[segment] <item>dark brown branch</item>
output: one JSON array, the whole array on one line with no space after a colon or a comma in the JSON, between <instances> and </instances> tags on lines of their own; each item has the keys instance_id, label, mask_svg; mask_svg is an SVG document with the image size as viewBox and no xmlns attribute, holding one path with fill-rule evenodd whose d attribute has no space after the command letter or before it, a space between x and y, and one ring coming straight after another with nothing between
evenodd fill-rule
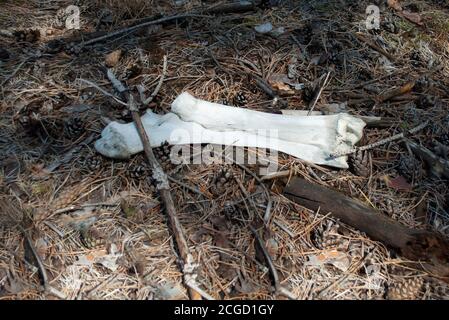
<instances>
[{"instance_id":1,"label":"dark brown branch","mask_svg":"<svg viewBox=\"0 0 449 320\"><path fill-rule=\"evenodd\" d=\"M301 178L294 178L291 182L284 190L285 196L297 203L311 210L319 210L324 213L331 213L331 216L339 219L343 222L365 233L372 238L382 242L391 248L395 249L399 254L411 260L416 261L422 269L434 275L442 278L446 281L449 281L449 242L438 234L424 230L411 229L367 206L340 193L309 182Z\"/></svg>"}]
</instances>

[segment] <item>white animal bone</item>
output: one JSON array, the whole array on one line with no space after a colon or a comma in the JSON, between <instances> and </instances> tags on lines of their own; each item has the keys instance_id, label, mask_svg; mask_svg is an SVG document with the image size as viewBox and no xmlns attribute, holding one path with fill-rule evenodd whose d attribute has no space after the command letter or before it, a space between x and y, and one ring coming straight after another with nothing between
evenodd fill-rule
<instances>
[{"instance_id":1,"label":"white animal bone","mask_svg":"<svg viewBox=\"0 0 449 320\"><path fill-rule=\"evenodd\" d=\"M226 106L197 99L185 91L176 98L171 107L172 112L164 115L158 115L148 110L142 118L143 124L150 138L151 147L156 147L167 141L172 145L185 144L197 144L201 143L231 145L231 146L264 148L277 150L305 160L310 162L343 168L347 168L347 157L329 158L330 154L350 150L361 139L365 123L361 120L344 113L322 116L294 116L265 113L241 108ZM125 159L143 150L143 146L136 129L134 123L124 124L112 122L103 130L101 138L94 144L97 151L106 156L113 158Z\"/></svg>"}]
</instances>

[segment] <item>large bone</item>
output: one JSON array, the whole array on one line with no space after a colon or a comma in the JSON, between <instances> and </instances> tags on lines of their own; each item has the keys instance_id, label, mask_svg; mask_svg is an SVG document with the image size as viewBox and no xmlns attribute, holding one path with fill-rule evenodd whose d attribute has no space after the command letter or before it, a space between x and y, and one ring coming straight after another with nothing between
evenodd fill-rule
<instances>
[{"instance_id":1,"label":"large bone","mask_svg":"<svg viewBox=\"0 0 449 320\"><path fill-rule=\"evenodd\" d=\"M361 120L344 113L322 116L290 116L266 113L212 103L198 99L185 92L176 98L172 105L172 112L164 115L158 115L148 111L142 118L143 124L150 138L151 147L156 147L167 141L172 145L183 144L196 144L200 143L219 144L243 147L252 147L272 149L283 152L310 162L343 168L347 168L346 157L329 158L329 154L349 150L361 139L365 123ZM97 151L106 156L114 158L125 159L143 150L143 146L133 123L123 124L112 122L103 130L101 138L95 144Z\"/></svg>"}]
</instances>

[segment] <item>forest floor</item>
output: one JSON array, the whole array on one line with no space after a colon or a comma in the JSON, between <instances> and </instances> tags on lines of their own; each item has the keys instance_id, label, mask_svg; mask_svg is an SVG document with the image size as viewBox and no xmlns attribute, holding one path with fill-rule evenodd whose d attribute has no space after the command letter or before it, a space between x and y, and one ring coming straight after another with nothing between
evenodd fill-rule
<instances>
[{"instance_id":1,"label":"forest floor","mask_svg":"<svg viewBox=\"0 0 449 320\"><path fill-rule=\"evenodd\" d=\"M322 111L334 104L354 115L385 117L383 125L365 127L362 145L373 143L428 121L430 125L408 138L445 159L449 157L449 7L446 1L400 1L408 16L380 1L380 30L366 30L367 8L371 1L286 1L242 13L207 14L154 25L83 47L76 46L85 40L137 23L146 17L162 17L201 11L218 3L198 0L173 2L135 0L77 1L0 1L0 257L0 299L188 299L175 246L160 199L152 184L151 173L142 153L123 161L108 159L96 153L93 144L109 121L132 121L127 109L80 78L113 93L113 89L105 74L105 64L135 93L141 84L148 94L154 90L162 74L163 56L167 55L167 72L160 91L148 107L158 113L166 113L174 99L185 90L202 99L277 114L282 109L309 110L319 90L323 89L313 110ZM410 265L406 259L355 229L337 222L324 212L313 212L283 197L281 180L265 180L272 202L272 222L261 236L280 277L280 283L295 299L448 299L449 285ZM275 295L269 273L248 224L265 213L266 198L257 175L259 165L174 165L168 160L169 146L153 149L171 178L171 190L187 241L198 268L198 284L204 292L216 299L286 299L284 295ZM449 200L448 181L431 173L431 167L398 140L350 157L350 170L340 170L311 164L281 153L278 168L339 191L359 200L407 226L419 229L429 229L449 237ZM73 3L80 8L80 30L66 30L64 9ZM254 82L253 73L265 79L288 105L274 101ZM277 33L261 34L254 27L270 21ZM47 290L41 290L42 268L46 271ZM389 97L398 88L403 91Z\"/></svg>"}]
</instances>

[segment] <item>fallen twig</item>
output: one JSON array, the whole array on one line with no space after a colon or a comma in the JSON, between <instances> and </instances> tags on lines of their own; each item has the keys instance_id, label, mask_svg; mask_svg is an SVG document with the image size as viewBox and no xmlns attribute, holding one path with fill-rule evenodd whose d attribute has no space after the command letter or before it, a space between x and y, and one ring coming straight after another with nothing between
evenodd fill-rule
<instances>
[{"instance_id":1,"label":"fallen twig","mask_svg":"<svg viewBox=\"0 0 449 320\"><path fill-rule=\"evenodd\" d=\"M262 78L256 75L252 74L250 74L254 79L258 87L261 89L274 100L274 103L279 103L282 108L284 108L288 107L288 103L284 99L280 98L266 81Z\"/></svg>"},{"instance_id":2,"label":"fallen twig","mask_svg":"<svg viewBox=\"0 0 449 320\"><path fill-rule=\"evenodd\" d=\"M257 1L238 1L236 2L226 3L214 5L204 10L203 12L209 14L214 14L221 13L219 14L228 13L240 13L250 11L255 9L255 7L259 5L261 1L259 0L255 0Z\"/></svg>"},{"instance_id":3,"label":"fallen twig","mask_svg":"<svg viewBox=\"0 0 449 320\"><path fill-rule=\"evenodd\" d=\"M118 103L122 105L127 106L127 104L122 101L119 99L118 99L112 94L103 89L94 83L90 81L80 78L79 81L83 82L95 88L102 93L107 96L112 98Z\"/></svg>"},{"instance_id":4,"label":"fallen twig","mask_svg":"<svg viewBox=\"0 0 449 320\"><path fill-rule=\"evenodd\" d=\"M415 85L415 81L412 81L408 82L404 85L398 88L388 91L377 98L377 103L381 103L389 100L393 98L407 93L411 91Z\"/></svg>"},{"instance_id":5,"label":"fallen twig","mask_svg":"<svg viewBox=\"0 0 449 320\"><path fill-rule=\"evenodd\" d=\"M6 78L0 85L0 87L3 87L10 79L14 77L24 64L29 61L29 58L27 58L19 64L15 70L7 77Z\"/></svg>"},{"instance_id":6,"label":"fallen twig","mask_svg":"<svg viewBox=\"0 0 449 320\"><path fill-rule=\"evenodd\" d=\"M184 264L183 268L184 280L185 285L188 286L189 297L194 300L201 300L201 294L194 289L196 276L195 269L192 263L192 257L180 223L177 215L175 206L170 192L170 188L167 176L160 165L155 156L150 145L149 138L142 123L134 97L128 91L124 91L124 87L111 71L108 69L108 77L119 92L127 99L129 109L131 113L143 145L145 154L153 173L153 177L157 183L157 189L158 189L167 214L170 225L182 260Z\"/></svg>"},{"instance_id":7,"label":"fallen twig","mask_svg":"<svg viewBox=\"0 0 449 320\"><path fill-rule=\"evenodd\" d=\"M373 42L365 37L365 36L360 33L355 33L356 38L368 45L369 47L383 55L393 62L395 61L395 57Z\"/></svg>"},{"instance_id":8,"label":"fallen twig","mask_svg":"<svg viewBox=\"0 0 449 320\"><path fill-rule=\"evenodd\" d=\"M158 93L162 85L167 72L167 57L168 56L164 55L163 60L163 70L158 83L152 94L147 98L145 100L144 95L144 89L142 85L137 86L140 96L143 105L147 105L152 102L155 97Z\"/></svg>"},{"instance_id":9,"label":"fallen twig","mask_svg":"<svg viewBox=\"0 0 449 320\"><path fill-rule=\"evenodd\" d=\"M250 224L249 227L254 236L256 240L258 245L262 251L270 272L272 276L275 289L275 294L281 294L291 299L296 299L293 294L292 294L286 289L282 287L279 280L279 276L276 269L271 257L263 242L256 229L254 229Z\"/></svg>"},{"instance_id":10,"label":"fallen twig","mask_svg":"<svg viewBox=\"0 0 449 320\"><path fill-rule=\"evenodd\" d=\"M250 225L249 224L249 228L253 234L256 240L258 245L262 251L266 260L268 267L273 278L274 285L275 287L275 291L278 292L280 290L281 286L279 281L279 277L276 269L270 255L265 247L265 246L261 238L256 230Z\"/></svg>"},{"instance_id":11,"label":"fallen twig","mask_svg":"<svg viewBox=\"0 0 449 320\"><path fill-rule=\"evenodd\" d=\"M274 90L267 81L264 80L264 79L253 72L250 72L244 71L246 74L253 78L257 86L269 96L274 99L273 100L274 104L279 103L282 108L287 108L288 106L288 102L278 96ZM248 61L240 59L235 59L240 64L238 65L244 66L244 64L247 64L251 66L255 71L259 69L253 64Z\"/></svg>"},{"instance_id":12,"label":"fallen twig","mask_svg":"<svg viewBox=\"0 0 449 320\"><path fill-rule=\"evenodd\" d=\"M405 133L403 132L381 140L371 144L366 145L361 147L357 147L353 148L349 151L332 154L331 153L330 158L335 158L355 153L359 151L363 151L371 149L385 144L390 142L404 138L406 134L413 134L423 129L428 125L428 120L420 125L417 126L409 130Z\"/></svg>"},{"instance_id":13,"label":"fallen twig","mask_svg":"<svg viewBox=\"0 0 449 320\"><path fill-rule=\"evenodd\" d=\"M39 274L42 286L45 292L48 292L49 287L47 274L46 269L26 229L22 225L16 218L14 218L13 214L17 213L18 216L27 214L17 205L13 205L11 202L1 198L0 203L0 208L2 208L2 212L7 216L9 220L17 226L21 232L25 240L25 245L31 253L35 261Z\"/></svg>"},{"instance_id":14,"label":"fallen twig","mask_svg":"<svg viewBox=\"0 0 449 320\"><path fill-rule=\"evenodd\" d=\"M92 45L92 44L106 40L126 33L132 33L140 29L151 25L158 24L170 21L186 18L198 17L203 18L211 18L208 16L196 14L182 14L180 15L170 16L151 21L146 22L136 25L129 27L123 28L112 32L105 35L88 40L84 42L81 42L82 46Z\"/></svg>"},{"instance_id":15,"label":"fallen twig","mask_svg":"<svg viewBox=\"0 0 449 320\"><path fill-rule=\"evenodd\" d=\"M310 107L309 111L307 115L310 115L313 111L315 106L328 82L331 73L329 70L328 72L323 83L323 84L317 94Z\"/></svg>"}]
</instances>

